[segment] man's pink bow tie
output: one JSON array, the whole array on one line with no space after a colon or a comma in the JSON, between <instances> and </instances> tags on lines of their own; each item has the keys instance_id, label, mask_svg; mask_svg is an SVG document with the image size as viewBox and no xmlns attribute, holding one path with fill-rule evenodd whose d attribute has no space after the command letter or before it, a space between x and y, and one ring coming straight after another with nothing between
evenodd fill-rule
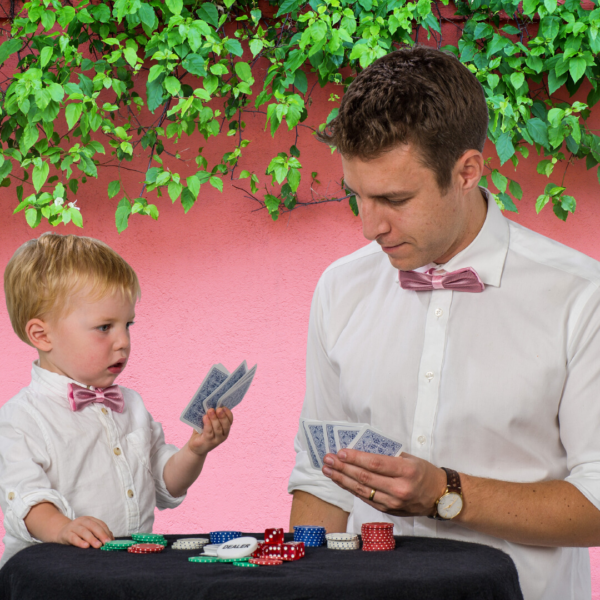
<instances>
[{"instance_id":1,"label":"man's pink bow tie","mask_svg":"<svg viewBox=\"0 0 600 600\"><path fill-rule=\"evenodd\" d=\"M435 268L429 269L426 273L422 273L413 271L399 271L399 276L401 287L405 289L417 291L427 291L439 289L446 289L466 292L479 293L484 291L485 286L474 269L470 267L451 272L440 275L434 275Z\"/></svg>"},{"instance_id":2,"label":"man's pink bow tie","mask_svg":"<svg viewBox=\"0 0 600 600\"><path fill-rule=\"evenodd\" d=\"M118 385L114 385L104 388L96 388L93 390L74 384L68 384L68 394L70 405L73 411L78 411L93 403L102 403L108 408L116 412L122 413L124 408L124 402L123 395Z\"/></svg>"}]
</instances>

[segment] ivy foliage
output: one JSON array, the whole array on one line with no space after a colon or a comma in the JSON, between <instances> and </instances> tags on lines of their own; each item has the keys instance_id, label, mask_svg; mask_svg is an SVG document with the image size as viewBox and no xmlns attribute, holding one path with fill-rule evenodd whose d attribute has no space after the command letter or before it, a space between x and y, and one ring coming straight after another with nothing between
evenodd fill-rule
<instances>
[{"instance_id":1,"label":"ivy foliage","mask_svg":"<svg viewBox=\"0 0 600 600\"><path fill-rule=\"evenodd\" d=\"M76 196L103 168L116 175L108 185L107 196L116 203L116 227L123 232L132 213L158 218L158 207L148 199L166 196L189 212L206 184L222 191L224 177L245 181L247 193L259 201L273 218L295 206L319 201L303 201L297 194L303 170L299 141L314 143L309 117L313 86L349 85L357 73L378 58L403 45L430 43L455 53L483 84L490 112L489 138L494 144L501 164L517 165L534 150L539 157L537 170L550 181L535 203L538 212L551 202L555 215L564 220L575 210L576 198L566 194L565 174L570 163L583 158L589 170L600 163L600 138L585 125L591 108L599 99L600 8L583 8L578 0L513 0L475 0L448 5L449 0L358 0L275 0L259 5L253 0L223 0L224 4L194 0L120 0L112 1L30 0L11 20L11 32L0 46L0 63L5 79L0 85L0 186L16 186L17 212L23 211L32 228L46 218L52 225L71 222L83 226ZM295 143L286 151L265 159L263 173L241 170L250 141L243 136L250 113L264 118L265 135L276 136L286 129L295 133ZM209 164L202 148L182 157L177 150L181 138L198 132L205 138L207 146L218 136L230 137L227 150L216 164ZM523 194L519 182L492 168L489 173L500 207L513 212ZM126 188L120 176L124 170L135 170L134 153L148 159L138 193ZM586 80L592 86L585 103L568 100ZM446 44L446 38L458 28L458 45ZM336 116L339 96L332 94L333 107L327 121Z\"/></svg>"}]
</instances>

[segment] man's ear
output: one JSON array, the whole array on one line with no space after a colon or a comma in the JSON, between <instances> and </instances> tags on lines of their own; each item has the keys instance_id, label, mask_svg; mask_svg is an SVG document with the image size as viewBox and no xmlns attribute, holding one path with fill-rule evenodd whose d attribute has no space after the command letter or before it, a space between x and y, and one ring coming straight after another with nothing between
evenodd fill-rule
<instances>
[{"instance_id":1,"label":"man's ear","mask_svg":"<svg viewBox=\"0 0 600 600\"><path fill-rule=\"evenodd\" d=\"M477 187L483 174L484 161L481 152L474 150L468 150L458 159L455 169L459 184L463 192L469 192Z\"/></svg>"},{"instance_id":2,"label":"man's ear","mask_svg":"<svg viewBox=\"0 0 600 600\"><path fill-rule=\"evenodd\" d=\"M48 352L52 349L52 345L49 333L50 332L49 323L38 318L35 318L28 321L25 328L26 333L31 345L35 347L39 351L44 352Z\"/></svg>"}]
</instances>

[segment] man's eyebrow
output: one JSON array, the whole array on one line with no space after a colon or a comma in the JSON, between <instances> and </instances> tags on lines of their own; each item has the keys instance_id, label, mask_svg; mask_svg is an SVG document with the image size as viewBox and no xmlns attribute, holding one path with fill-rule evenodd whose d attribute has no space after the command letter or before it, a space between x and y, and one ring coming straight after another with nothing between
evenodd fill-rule
<instances>
[{"instance_id":1,"label":"man's eyebrow","mask_svg":"<svg viewBox=\"0 0 600 600\"><path fill-rule=\"evenodd\" d=\"M414 196L416 192L407 190L393 190L383 194L373 196L373 198L378 199L400 198L404 198L408 199L413 196ZM344 186L350 195L357 195L355 191L346 184L344 182Z\"/></svg>"}]
</instances>

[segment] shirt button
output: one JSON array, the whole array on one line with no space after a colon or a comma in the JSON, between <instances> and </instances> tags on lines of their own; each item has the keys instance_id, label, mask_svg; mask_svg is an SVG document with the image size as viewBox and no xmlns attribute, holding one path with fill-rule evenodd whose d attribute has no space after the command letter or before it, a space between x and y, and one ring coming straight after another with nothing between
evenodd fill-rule
<instances>
[{"instance_id":1,"label":"shirt button","mask_svg":"<svg viewBox=\"0 0 600 600\"><path fill-rule=\"evenodd\" d=\"M417 440L421 445L425 444L426 440L426 437L422 435L418 437Z\"/></svg>"},{"instance_id":2,"label":"shirt button","mask_svg":"<svg viewBox=\"0 0 600 600\"><path fill-rule=\"evenodd\" d=\"M429 371L425 373L425 377L430 381L434 378L434 373L431 371Z\"/></svg>"},{"instance_id":3,"label":"shirt button","mask_svg":"<svg viewBox=\"0 0 600 600\"><path fill-rule=\"evenodd\" d=\"M15 496L14 492L10 492L8 495L8 500L11 501L13 500Z\"/></svg>"},{"instance_id":4,"label":"shirt button","mask_svg":"<svg viewBox=\"0 0 600 600\"><path fill-rule=\"evenodd\" d=\"M104 415L107 415L108 413L107 409L103 407L101 410Z\"/></svg>"},{"instance_id":5,"label":"shirt button","mask_svg":"<svg viewBox=\"0 0 600 600\"><path fill-rule=\"evenodd\" d=\"M114 448L114 454L118 456L122 453L121 452L120 448L116 447L118 448Z\"/></svg>"},{"instance_id":6,"label":"shirt button","mask_svg":"<svg viewBox=\"0 0 600 600\"><path fill-rule=\"evenodd\" d=\"M133 490L129 489L128 491L127 489L127 494L129 498L131 498L135 495L134 494Z\"/></svg>"},{"instance_id":7,"label":"shirt button","mask_svg":"<svg viewBox=\"0 0 600 600\"><path fill-rule=\"evenodd\" d=\"M443 314L443 310L439 308L437 308L434 313L436 317L441 317Z\"/></svg>"}]
</instances>

